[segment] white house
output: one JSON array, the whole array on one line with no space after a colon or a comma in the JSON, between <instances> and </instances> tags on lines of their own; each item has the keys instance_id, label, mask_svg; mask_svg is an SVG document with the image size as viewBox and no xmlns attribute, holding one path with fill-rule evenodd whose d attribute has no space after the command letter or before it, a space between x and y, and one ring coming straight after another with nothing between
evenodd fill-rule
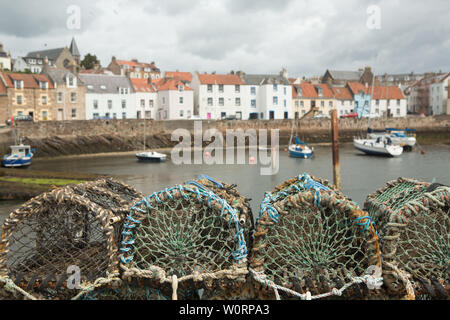
<instances>
[{"instance_id":1,"label":"white house","mask_svg":"<svg viewBox=\"0 0 450 320\"><path fill-rule=\"evenodd\" d=\"M86 120L103 118L112 119L137 119L136 99L132 84L128 78L124 76L97 74L80 74L79 76L86 87Z\"/></svg>"},{"instance_id":2,"label":"white house","mask_svg":"<svg viewBox=\"0 0 450 320\"><path fill-rule=\"evenodd\" d=\"M194 111L194 90L178 79L163 78L153 80L152 83L155 87L158 93L158 99L155 119L160 120L186 120L192 118Z\"/></svg>"},{"instance_id":3,"label":"white house","mask_svg":"<svg viewBox=\"0 0 450 320\"><path fill-rule=\"evenodd\" d=\"M202 119L209 119L218 120L232 117L238 119L248 119L248 111L245 110L250 106L246 102L244 90L244 81L238 75L232 74L200 74L196 72L193 77L191 85L194 91L194 115Z\"/></svg>"},{"instance_id":4,"label":"white house","mask_svg":"<svg viewBox=\"0 0 450 320\"><path fill-rule=\"evenodd\" d=\"M354 112L354 101L353 97L351 93L348 89L347 87L332 87L332 89L334 96L336 100L336 108L338 111L338 115L341 116L349 114Z\"/></svg>"},{"instance_id":5,"label":"white house","mask_svg":"<svg viewBox=\"0 0 450 320\"><path fill-rule=\"evenodd\" d=\"M12 60L10 54L5 52L3 48L3 44L1 42L0 45L0 71L5 70L13 71L12 70Z\"/></svg>"},{"instance_id":6,"label":"white house","mask_svg":"<svg viewBox=\"0 0 450 320\"><path fill-rule=\"evenodd\" d=\"M267 120L278 119L292 119L292 88L286 74L281 73L280 75L253 75L241 74L238 72L245 84L245 91L244 99L250 107L246 110L249 114L248 118L269 119Z\"/></svg>"},{"instance_id":7,"label":"white house","mask_svg":"<svg viewBox=\"0 0 450 320\"><path fill-rule=\"evenodd\" d=\"M429 104L433 115L437 115L446 114L447 110L447 101L449 97L448 94L448 88L450 80L450 73L446 74L446 75L439 77L434 81L430 84L429 93L430 95L429 100L430 98Z\"/></svg>"},{"instance_id":8,"label":"white house","mask_svg":"<svg viewBox=\"0 0 450 320\"><path fill-rule=\"evenodd\" d=\"M134 96L136 112L136 118L139 119L143 118L145 114L145 119L155 119L158 107L158 94L155 88L148 79L142 79L132 78L130 80L133 86L134 92Z\"/></svg>"},{"instance_id":9,"label":"white house","mask_svg":"<svg viewBox=\"0 0 450 320\"><path fill-rule=\"evenodd\" d=\"M372 96L371 103L371 107L370 114L382 117L386 116L395 117L405 117L407 114L407 100L402 91L399 87L393 86L388 87L384 86L376 86L373 88L369 86L368 91Z\"/></svg>"}]
</instances>

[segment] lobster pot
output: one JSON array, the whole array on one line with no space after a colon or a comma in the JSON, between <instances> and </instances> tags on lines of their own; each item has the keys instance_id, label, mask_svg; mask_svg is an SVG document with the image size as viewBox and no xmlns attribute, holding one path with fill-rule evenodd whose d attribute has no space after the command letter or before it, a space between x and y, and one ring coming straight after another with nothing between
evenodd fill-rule
<instances>
[{"instance_id":1,"label":"lobster pot","mask_svg":"<svg viewBox=\"0 0 450 320\"><path fill-rule=\"evenodd\" d=\"M153 285L148 281L141 281L137 282L131 284L127 284L123 283L118 287L105 286L96 289L82 296L81 300L103 300L107 301L111 300L128 301L153 300L171 300L171 295L165 295L160 291L151 287Z\"/></svg>"},{"instance_id":2,"label":"lobster pot","mask_svg":"<svg viewBox=\"0 0 450 320\"><path fill-rule=\"evenodd\" d=\"M118 250L120 225L130 207L129 198L133 193L136 198L132 203L138 200L140 194L123 185L124 193L117 189L121 184L113 180L105 179L57 189L34 198L12 213L3 225L2 248L0 255L0 270L11 279L19 283L19 287L40 299L66 299L76 294L76 290L67 289L68 269L70 274L78 269L82 283L88 283L102 277L119 272L118 259Z\"/></svg>"},{"instance_id":3,"label":"lobster pot","mask_svg":"<svg viewBox=\"0 0 450 320\"><path fill-rule=\"evenodd\" d=\"M449 281L450 275L449 251L450 245L450 222L449 218L450 210L450 187L405 179L401 179L397 181L389 183L388 186L368 198L366 206L370 207L377 221L382 238L382 249L383 265L385 282L391 294L398 297L422 299L444 299L448 298L450 287ZM380 204L375 200L392 188L405 183L409 182L412 186L396 193L391 193L391 197Z\"/></svg>"},{"instance_id":4,"label":"lobster pot","mask_svg":"<svg viewBox=\"0 0 450 320\"><path fill-rule=\"evenodd\" d=\"M330 183L305 174L295 179L291 179L270 193L266 193L257 222L250 262L250 269L257 299L315 299L341 296L345 298L362 299L368 297L369 291L366 285L360 282L344 288L344 286L364 276L370 266L381 267L380 250L376 231L370 219L355 203L348 200L332 188ZM342 288L347 289L338 292Z\"/></svg>"},{"instance_id":5,"label":"lobster pot","mask_svg":"<svg viewBox=\"0 0 450 320\"><path fill-rule=\"evenodd\" d=\"M247 251L244 230L239 221L239 212L225 200L197 181L191 182L169 188L145 198L132 207L123 228L123 236L121 262L123 280L129 282L135 279L148 281L150 287L173 299L225 298L229 293L237 292L245 281L245 277L248 272L247 265Z\"/></svg>"}]
</instances>

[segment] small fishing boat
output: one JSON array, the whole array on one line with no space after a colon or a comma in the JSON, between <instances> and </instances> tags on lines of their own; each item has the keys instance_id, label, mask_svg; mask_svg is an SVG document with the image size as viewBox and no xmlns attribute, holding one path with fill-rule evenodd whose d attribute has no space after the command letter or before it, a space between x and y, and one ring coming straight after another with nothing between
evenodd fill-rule
<instances>
[{"instance_id":1,"label":"small fishing boat","mask_svg":"<svg viewBox=\"0 0 450 320\"><path fill-rule=\"evenodd\" d=\"M31 165L33 157L35 153L35 149L31 149L31 147L27 145L19 144L21 145L10 146L11 153L6 155L2 158L2 165L5 167L23 167Z\"/></svg>"},{"instance_id":2,"label":"small fishing boat","mask_svg":"<svg viewBox=\"0 0 450 320\"><path fill-rule=\"evenodd\" d=\"M366 154L371 155L394 157L402 156L403 151L403 147L393 144L391 139L388 137L379 137L376 139L360 139L354 138L354 147L358 150Z\"/></svg>"},{"instance_id":3,"label":"small fishing boat","mask_svg":"<svg viewBox=\"0 0 450 320\"><path fill-rule=\"evenodd\" d=\"M309 159L313 157L314 153L314 149L309 147L307 143L300 141L298 137L296 137L296 143L294 144L290 144L289 147L289 153L290 157L297 158Z\"/></svg>"},{"instance_id":4,"label":"small fishing boat","mask_svg":"<svg viewBox=\"0 0 450 320\"><path fill-rule=\"evenodd\" d=\"M161 153L155 152L140 152L142 153L137 153L136 156L137 157L139 161L152 162L163 162L166 160L167 156L167 155Z\"/></svg>"}]
</instances>

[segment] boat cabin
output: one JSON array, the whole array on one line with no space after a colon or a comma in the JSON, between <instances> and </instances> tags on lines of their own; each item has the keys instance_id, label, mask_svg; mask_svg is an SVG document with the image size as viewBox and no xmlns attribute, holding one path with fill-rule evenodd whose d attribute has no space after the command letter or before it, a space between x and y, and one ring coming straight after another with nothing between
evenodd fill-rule
<instances>
[{"instance_id":1,"label":"boat cabin","mask_svg":"<svg viewBox=\"0 0 450 320\"><path fill-rule=\"evenodd\" d=\"M14 156L24 157L28 155L30 153L31 149L31 147L30 146L20 145L18 146L10 146L11 151L11 155Z\"/></svg>"}]
</instances>

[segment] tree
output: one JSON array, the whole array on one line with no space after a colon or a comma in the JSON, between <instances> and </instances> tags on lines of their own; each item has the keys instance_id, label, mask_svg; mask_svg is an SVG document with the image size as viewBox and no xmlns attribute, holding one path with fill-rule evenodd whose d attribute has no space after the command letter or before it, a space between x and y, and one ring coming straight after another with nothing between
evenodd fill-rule
<instances>
[{"instance_id":1,"label":"tree","mask_svg":"<svg viewBox=\"0 0 450 320\"><path fill-rule=\"evenodd\" d=\"M88 70L88 69L92 69L98 64L100 64L100 62L97 58L96 55L92 55L88 53L81 62L81 67L83 67Z\"/></svg>"}]
</instances>

